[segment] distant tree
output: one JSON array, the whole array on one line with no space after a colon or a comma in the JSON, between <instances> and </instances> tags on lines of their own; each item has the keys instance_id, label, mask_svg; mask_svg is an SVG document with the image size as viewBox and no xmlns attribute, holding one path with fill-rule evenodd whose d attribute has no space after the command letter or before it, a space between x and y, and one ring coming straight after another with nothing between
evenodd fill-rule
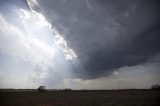
<instances>
[{"instance_id":1,"label":"distant tree","mask_svg":"<svg viewBox=\"0 0 160 106\"><path fill-rule=\"evenodd\" d=\"M152 85L151 89L154 90L160 90L160 85L156 84L154 85Z\"/></svg>"},{"instance_id":2,"label":"distant tree","mask_svg":"<svg viewBox=\"0 0 160 106\"><path fill-rule=\"evenodd\" d=\"M37 90L40 92L46 91L46 90L45 86L39 86Z\"/></svg>"},{"instance_id":3,"label":"distant tree","mask_svg":"<svg viewBox=\"0 0 160 106\"><path fill-rule=\"evenodd\" d=\"M65 88L64 91L71 91L73 90L69 88Z\"/></svg>"}]
</instances>

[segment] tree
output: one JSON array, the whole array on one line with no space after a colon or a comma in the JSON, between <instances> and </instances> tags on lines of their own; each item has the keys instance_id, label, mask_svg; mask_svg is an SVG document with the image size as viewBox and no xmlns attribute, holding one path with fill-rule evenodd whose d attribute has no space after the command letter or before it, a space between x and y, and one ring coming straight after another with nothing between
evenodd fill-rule
<instances>
[{"instance_id":1,"label":"tree","mask_svg":"<svg viewBox=\"0 0 160 106\"><path fill-rule=\"evenodd\" d=\"M45 86L39 86L37 90L40 92L46 91Z\"/></svg>"},{"instance_id":2,"label":"tree","mask_svg":"<svg viewBox=\"0 0 160 106\"><path fill-rule=\"evenodd\" d=\"M152 85L151 89L156 90L160 90L160 85L156 84L154 85Z\"/></svg>"}]
</instances>

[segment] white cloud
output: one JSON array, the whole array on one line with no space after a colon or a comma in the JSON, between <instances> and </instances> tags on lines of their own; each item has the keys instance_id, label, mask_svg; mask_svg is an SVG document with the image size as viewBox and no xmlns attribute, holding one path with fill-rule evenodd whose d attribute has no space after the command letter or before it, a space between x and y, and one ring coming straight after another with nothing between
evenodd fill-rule
<instances>
[{"instance_id":1,"label":"white cloud","mask_svg":"<svg viewBox=\"0 0 160 106\"><path fill-rule=\"evenodd\" d=\"M20 18L25 19L26 19L30 18L30 14L26 11L22 9L18 9L20 10L16 10L16 11Z\"/></svg>"},{"instance_id":2,"label":"white cloud","mask_svg":"<svg viewBox=\"0 0 160 106\"><path fill-rule=\"evenodd\" d=\"M1 51L6 52L11 55L17 56L24 59L29 61L34 64L37 64L42 62L43 61L48 61L48 60L53 58L55 53L55 49L53 45L49 45L35 37L36 36L31 33L33 32L26 32L15 26L9 23L1 16L0 17L0 22L3 27L0 28L0 34L1 32L0 39L0 47ZM25 26L28 27L30 26Z\"/></svg>"},{"instance_id":3,"label":"white cloud","mask_svg":"<svg viewBox=\"0 0 160 106\"><path fill-rule=\"evenodd\" d=\"M9 55L14 56L30 63L35 67L39 66L36 64L41 64L41 69L42 67L43 72L41 72L39 76L40 78L45 76L47 72L47 69L52 62L56 52L56 48L55 44L50 45L47 42L40 39L39 40L39 36L52 36L50 35L36 35L36 34L32 28L36 30L35 31L46 30L45 28L43 29L44 26L41 22L41 27L38 23L39 27L37 27L37 22L36 17L34 20L35 15L30 15L32 14L22 9L17 10L16 8L16 11L15 11L20 18L22 18L23 19L19 21L22 27L19 27L9 22L1 15L0 16L0 22L2 27L0 29L0 52L3 52L8 54ZM34 19L31 26L30 24L31 24L29 18L30 18ZM32 73L38 73L36 72L32 71L34 72ZM39 18L38 16L37 18Z\"/></svg>"},{"instance_id":4,"label":"white cloud","mask_svg":"<svg viewBox=\"0 0 160 106\"><path fill-rule=\"evenodd\" d=\"M57 31L53 32L55 33L55 36L56 42L55 42L57 45L62 51L63 52L66 59L67 60L73 60L71 59L77 58L77 56L74 51L70 48L68 47L67 43L62 36L59 35Z\"/></svg>"},{"instance_id":5,"label":"white cloud","mask_svg":"<svg viewBox=\"0 0 160 106\"><path fill-rule=\"evenodd\" d=\"M119 73L116 69L114 72L113 70L113 75L115 75L115 76L119 74Z\"/></svg>"},{"instance_id":6,"label":"white cloud","mask_svg":"<svg viewBox=\"0 0 160 106\"><path fill-rule=\"evenodd\" d=\"M37 1L38 0L30 0L31 1L27 3L30 3L28 4L34 6L35 5L39 5ZM28 0L27 0L27 1L28 1Z\"/></svg>"},{"instance_id":7,"label":"white cloud","mask_svg":"<svg viewBox=\"0 0 160 106\"><path fill-rule=\"evenodd\" d=\"M11 74L7 73L3 70L0 70L0 88L30 88L31 87L27 80L28 80L27 77L25 77L19 76L15 74Z\"/></svg>"},{"instance_id":8,"label":"white cloud","mask_svg":"<svg viewBox=\"0 0 160 106\"><path fill-rule=\"evenodd\" d=\"M2 52L8 55L13 56L24 61L29 63L32 64L32 73L30 73L30 76L27 76L28 80L27 79L28 83L32 83L33 84L38 85L44 82L47 78L50 72L49 71L51 66L53 71L56 73L52 72L52 73L56 74L58 70L54 69L55 68L57 64L61 64L61 68L59 66L59 70L63 70L64 72L64 67L66 71L68 67L65 62L61 63L59 61L59 60L64 57L62 56L63 54L66 60L62 61L71 60L77 57L73 50L68 47L66 42L63 37L61 37L59 33L53 27L52 29L50 25L42 14L34 12L35 11L27 11L23 9L15 9L15 12L17 15L13 21L17 20L16 21L16 23L12 23L7 20L6 20L4 16L0 15L0 22L2 27L0 29L0 52ZM60 73L68 75L67 71L63 73L59 71L58 73ZM15 81L11 81L10 83L17 82ZM5 82L10 85L9 82ZM12 79L10 76L10 80ZM22 82L18 84L22 84ZM63 63L64 66L62 66ZM52 67L54 65L55 67Z\"/></svg>"}]
</instances>

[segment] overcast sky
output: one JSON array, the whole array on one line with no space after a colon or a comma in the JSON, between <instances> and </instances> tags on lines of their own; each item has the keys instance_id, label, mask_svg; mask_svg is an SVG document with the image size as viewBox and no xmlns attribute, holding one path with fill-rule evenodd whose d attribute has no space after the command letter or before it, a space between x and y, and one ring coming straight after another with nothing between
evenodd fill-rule
<instances>
[{"instance_id":1,"label":"overcast sky","mask_svg":"<svg viewBox=\"0 0 160 106\"><path fill-rule=\"evenodd\" d=\"M136 88L149 88L154 84L160 84L160 13L159 15L160 7L160 2L157 0L0 0L0 80L0 88L37 88L41 85L44 85L48 88L57 88L64 89L62 88L83 89L113 89Z\"/></svg>"}]
</instances>

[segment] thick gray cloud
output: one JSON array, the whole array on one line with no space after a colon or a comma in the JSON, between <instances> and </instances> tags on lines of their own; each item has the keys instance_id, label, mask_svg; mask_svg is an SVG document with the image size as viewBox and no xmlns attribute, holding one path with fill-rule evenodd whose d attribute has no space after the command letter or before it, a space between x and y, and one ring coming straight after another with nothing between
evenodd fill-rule
<instances>
[{"instance_id":1,"label":"thick gray cloud","mask_svg":"<svg viewBox=\"0 0 160 106\"><path fill-rule=\"evenodd\" d=\"M30 10L26 0L0 0L0 22L2 27L0 27L0 88L36 88L40 85L44 85L48 88L53 88L92 89L103 89L136 88L150 88L151 85L156 84L160 84L160 50L159 45L160 41L159 6L158 0L148 0L144 1L136 0L111 1L107 0L69 0L29 0L33 9L40 13ZM53 31L51 31L50 23L52 24ZM43 17L44 14L46 18ZM50 22L48 23L46 19Z\"/></svg>"},{"instance_id":2,"label":"thick gray cloud","mask_svg":"<svg viewBox=\"0 0 160 106\"><path fill-rule=\"evenodd\" d=\"M111 73L115 69L125 66L132 66L140 64L146 61L154 56L160 52L160 16L159 12L160 8L160 4L158 0L124 0L122 1L116 0L70 0L30 0L31 7L38 12L41 12L52 25L54 27L61 33L66 40L68 44L76 53L80 62L83 67L86 76L82 75L82 71L76 70L75 71L79 77L88 78L94 78L102 75L105 73Z\"/></svg>"}]
</instances>

